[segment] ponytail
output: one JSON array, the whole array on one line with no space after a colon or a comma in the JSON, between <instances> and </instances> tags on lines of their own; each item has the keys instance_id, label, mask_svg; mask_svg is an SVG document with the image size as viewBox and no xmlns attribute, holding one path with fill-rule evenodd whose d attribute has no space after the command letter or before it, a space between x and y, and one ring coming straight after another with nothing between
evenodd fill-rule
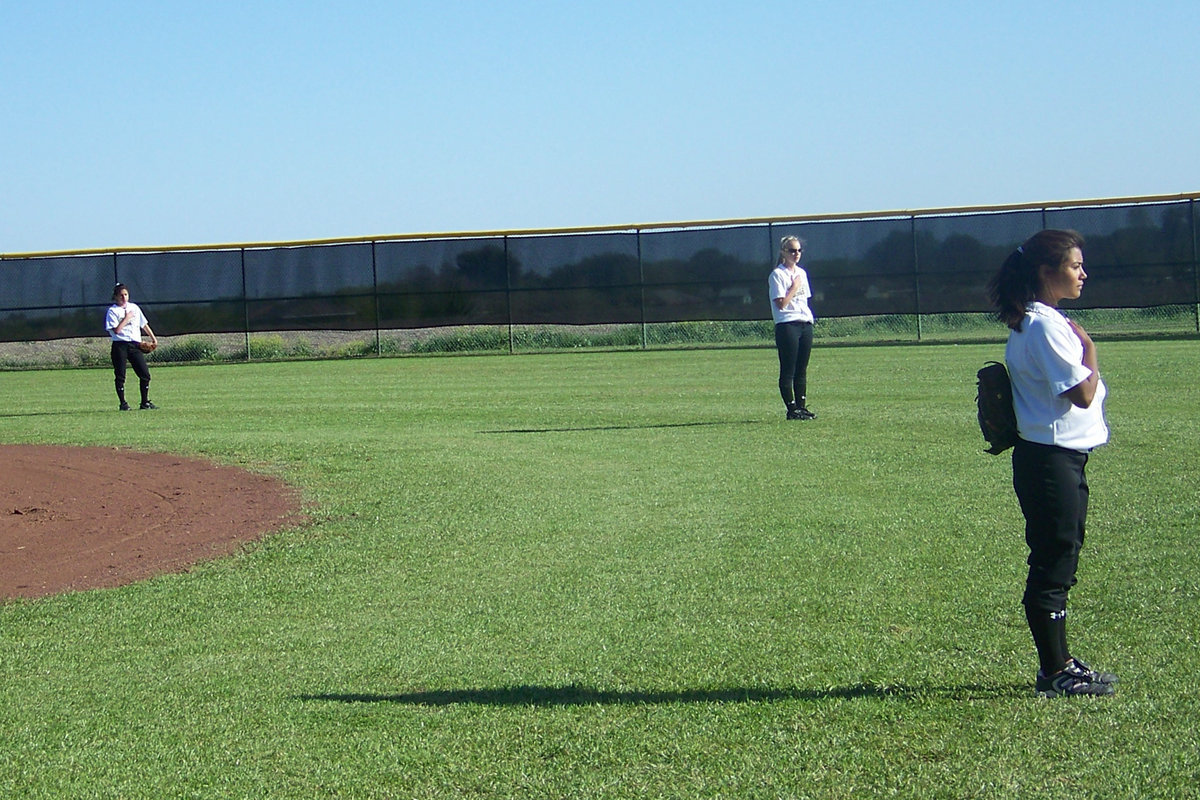
<instances>
[{"instance_id":1,"label":"ponytail","mask_svg":"<svg viewBox=\"0 0 1200 800\"><path fill-rule=\"evenodd\" d=\"M1077 231L1047 229L1036 234L1014 250L1006 259L988 284L987 291L990 302L996 310L996 318L1012 330L1019 331L1026 312L1026 306L1036 299L1041 288L1040 267L1047 266L1059 267L1072 248L1082 248L1084 239Z\"/></svg>"},{"instance_id":2,"label":"ponytail","mask_svg":"<svg viewBox=\"0 0 1200 800\"><path fill-rule=\"evenodd\" d=\"M996 309L996 318L1012 330L1018 331L1024 318L1026 305L1035 298L1038 287L1036 269L1030 269L1025 258L1023 248L1019 247L1006 258L999 270L989 283L987 289L990 302Z\"/></svg>"}]
</instances>

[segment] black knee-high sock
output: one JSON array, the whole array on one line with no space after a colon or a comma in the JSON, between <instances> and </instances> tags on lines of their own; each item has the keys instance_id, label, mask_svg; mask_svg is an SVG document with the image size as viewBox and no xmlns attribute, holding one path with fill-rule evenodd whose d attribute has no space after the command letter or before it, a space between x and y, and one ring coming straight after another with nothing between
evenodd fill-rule
<instances>
[{"instance_id":1,"label":"black knee-high sock","mask_svg":"<svg viewBox=\"0 0 1200 800\"><path fill-rule=\"evenodd\" d=\"M1066 618L1067 612L1065 610L1061 612L1061 623L1058 627L1059 637L1059 642L1064 660L1064 664L1073 660L1071 656L1067 642L1066 623Z\"/></svg>"},{"instance_id":2,"label":"black knee-high sock","mask_svg":"<svg viewBox=\"0 0 1200 800\"><path fill-rule=\"evenodd\" d=\"M1026 606L1027 621L1034 641L1043 674L1050 675L1061 671L1066 665L1069 658L1066 646L1066 633L1065 629L1066 611L1050 611Z\"/></svg>"}]
</instances>

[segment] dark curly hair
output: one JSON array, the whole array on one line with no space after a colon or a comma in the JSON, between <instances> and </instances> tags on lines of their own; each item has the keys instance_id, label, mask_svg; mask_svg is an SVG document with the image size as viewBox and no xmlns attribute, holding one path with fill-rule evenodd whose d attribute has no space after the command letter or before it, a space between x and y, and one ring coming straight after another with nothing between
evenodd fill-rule
<instances>
[{"instance_id":1,"label":"dark curly hair","mask_svg":"<svg viewBox=\"0 0 1200 800\"><path fill-rule=\"evenodd\" d=\"M1026 305L1036 299L1041 287L1041 266L1059 268L1072 248L1083 248L1084 236L1073 230L1046 229L1032 236L1006 258L998 271L988 283L987 291L990 302L996 309L996 317L1014 331L1019 331L1024 318Z\"/></svg>"}]
</instances>

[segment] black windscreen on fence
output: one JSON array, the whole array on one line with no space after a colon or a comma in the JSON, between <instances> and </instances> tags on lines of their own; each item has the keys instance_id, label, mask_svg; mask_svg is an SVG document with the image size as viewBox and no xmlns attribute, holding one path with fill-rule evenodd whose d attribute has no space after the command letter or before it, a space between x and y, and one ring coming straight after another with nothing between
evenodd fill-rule
<instances>
[{"instance_id":1,"label":"black windscreen on fence","mask_svg":"<svg viewBox=\"0 0 1200 800\"><path fill-rule=\"evenodd\" d=\"M373 248L369 242L339 245L249 249L244 252L248 326L249 331L295 330L356 330L374 328L376 324Z\"/></svg>"},{"instance_id":2,"label":"black windscreen on fence","mask_svg":"<svg viewBox=\"0 0 1200 800\"><path fill-rule=\"evenodd\" d=\"M638 236L631 233L601 233L590 236L565 235L561 236L510 237L507 241L508 288L511 299L511 321L515 324L582 324L640 322Z\"/></svg>"},{"instance_id":3,"label":"black windscreen on fence","mask_svg":"<svg viewBox=\"0 0 1200 800\"><path fill-rule=\"evenodd\" d=\"M1091 209L1089 214L1080 213L1085 209L1064 209L1047 212L1047 227L1073 227L1087 238L1086 269L1088 276L1087 307L1144 307L1197 302L1197 278L1195 245L1197 214L1194 204L1169 204L1152 206L1131 205Z\"/></svg>"},{"instance_id":4,"label":"black windscreen on fence","mask_svg":"<svg viewBox=\"0 0 1200 800\"><path fill-rule=\"evenodd\" d=\"M791 233L807 241L802 263L808 271L813 293L812 304L814 312L822 316L838 316L916 313L917 309L912 221L907 219L825 221L795 225L775 225L774 241Z\"/></svg>"},{"instance_id":5,"label":"black windscreen on fence","mask_svg":"<svg viewBox=\"0 0 1200 800\"><path fill-rule=\"evenodd\" d=\"M102 335L100 320L116 280L129 284L134 300L149 307L156 328L174 334L325 330L389 330L471 325L572 325L769 319L766 282L782 236L795 235L808 241L803 260L813 288L812 305L820 318L987 312L986 283L1004 258L1022 241L1042 227L1075 228L1087 238L1088 290L1079 306L1087 308L1144 308L1198 303L1196 197L1175 200L1117 201L1043 207L805 219L610 230L398 238L341 243L203 248L7 257L1 263L4 291L0 306L0 341L31 341Z\"/></svg>"},{"instance_id":6,"label":"black windscreen on fence","mask_svg":"<svg viewBox=\"0 0 1200 800\"><path fill-rule=\"evenodd\" d=\"M767 276L774 263L770 226L739 226L724 228L706 228L645 233L641 237L641 248L646 322L759 319L769 314L767 302Z\"/></svg>"}]
</instances>

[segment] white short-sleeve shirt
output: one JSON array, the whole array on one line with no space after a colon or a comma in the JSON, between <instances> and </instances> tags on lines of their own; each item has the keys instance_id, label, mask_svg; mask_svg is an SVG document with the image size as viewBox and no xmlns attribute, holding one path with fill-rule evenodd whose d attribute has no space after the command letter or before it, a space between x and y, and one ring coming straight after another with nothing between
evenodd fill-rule
<instances>
[{"instance_id":1,"label":"white short-sleeve shirt","mask_svg":"<svg viewBox=\"0 0 1200 800\"><path fill-rule=\"evenodd\" d=\"M773 319L776 324L791 322L814 322L814 317L808 303L811 293L806 271L798 265L793 271L780 264L769 275L769 295ZM800 281L801 287L788 305L780 309L775 301L786 296L794 281Z\"/></svg>"},{"instance_id":2,"label":"white short-sleeve shirt","mask_svg":"<svg viewBox=\"0 0 1200 800\"><path fill-rule=\"evenodd\" d=\"M1092 403L1085 409L1076 406L1062 394L1091 376L1091 369L1083 364L1083 346L1065 318L1057 309L1036 301L1029 304L1020 331L1011 331L1006 347L1005 357L1013 386L1014 404L1020 437L1028 441L1082 451L1086 451L1108 442L1109 431L1103 409L1107 391L1104 381L1100 380Z\"/></svg>"},{"instance_id":3,"label":"white short-sleeve shirt","mask_svg":"<svg viewBox=\"0 0 1200 800\"><path fill-rule=\"evenodd\" d=\"M114 304L106 311L105 328L113 341L141 342L141 334L142 328L148 325L148 321L139 306L129 300L124 307ZM114 331L124 317L127 311L133 315L129 321L119 334Z\"/></svg>"}]
</instances>

